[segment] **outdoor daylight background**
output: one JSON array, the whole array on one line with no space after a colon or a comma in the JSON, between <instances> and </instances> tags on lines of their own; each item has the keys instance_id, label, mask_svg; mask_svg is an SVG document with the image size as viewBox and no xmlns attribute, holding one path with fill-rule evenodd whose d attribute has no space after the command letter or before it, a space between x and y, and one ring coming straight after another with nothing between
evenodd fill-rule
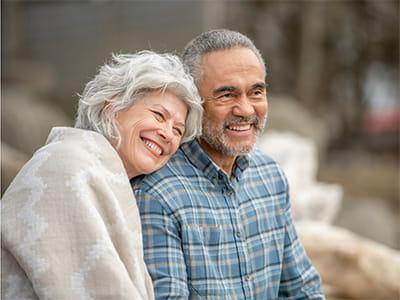
<instances>
[{"instance_id":1,"label":"outdoor daylight background","mask_svg":"<svg viewBox=\"0 0 400 300\"><path fill-rule=\"evenodd\" d=\"M372 289L377 280L390 283L399 270L391 272L389 265L399 266L400 236L399 171L400 105L399 88L399 0L335 0L195 1L152 0L148 1L99 0L73 1L1 0L1 188L2 194L16 173L35 151L44 144L52 126L72 126L78 98L85 84L94 77L99 66L108 61L112 53L130 53L144 49L179 53L188 41L203 31L218 28L226 28L239 31L250 37L263 54L267 65L269 89L268 94L270 108L266 135L269 131L283 134L295 151L297 138L311 144L315 151L311 153L317 165L315 181L336 185L342 192L330 226L346 229L364 242L377 243L392 253L380 259L388 264L380 280L368 277L364 283ZM332 293L331 299L339 299L341 295L353 299L365 297L355 291ZM371 299L390 297L377 291ZM330 240L334 244L351 247L347 242ZM299 167L292 180L304 176ZM342 270L350 285L354 277L346 277L348 270ZM293 160L293 164L301 162L304 158L300 156ZM329 193L322 193L320 198L330 199ZM395 283L394 291L400 292L399 284Z\"/></svg>"}]
</instances>

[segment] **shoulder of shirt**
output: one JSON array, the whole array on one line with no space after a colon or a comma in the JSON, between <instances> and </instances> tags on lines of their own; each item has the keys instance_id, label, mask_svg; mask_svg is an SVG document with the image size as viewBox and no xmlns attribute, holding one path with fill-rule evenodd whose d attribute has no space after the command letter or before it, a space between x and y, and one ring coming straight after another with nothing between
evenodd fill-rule
<instances>
[{"instance_id":1,"label":"shoulder of shirt","mask_svg":"<svg viewBox=\"0 0 400 300\"><path fill-rule=\"evenodd\" d=\"M270 156L264 152L256 148L256 149L249 154L249 162L250 160L249 167L251 169L256 169L261 171L262 172L266 172L267 174L279 176L285 183L287 183L287 179L285 173L283 169L277 161Z\"/></svg>"},{"instance_id":2,"label":"shoulder of shirt","mask_svg":"<svg viewBox=\"0 0 400 300\"><path fill-rule=\"evenodd\" d=\"M180 184L185 177L191 176L195 176L198 171L188 159L181 149L178 151L170 160L166 165L159 170L150 174L136 178L132 181L134 186L140 187L140 190L147 192L158 189L168 182L168 186L172 186ZM283 170L277 162L271 157L260 150L256 149L248 155L250 169L267 169L271 172L278 173L283 177L285 177Z\"/></svg>"},{"instance_id":3,"label":"shoulder of shirt","mask_svg":"<svg viewBox=\"0 0 400 300\"><path fill-rule=\"evenodd\" d=\"M248 158L250 162L250 166L252 166L257 167L266 165L270 166L274 166L280 168L279 164L270 156L264 152L256 148L256 149L251 152L248 156Z\"/></svg>"},{"instance_id":4,"label":"shoulder of shirt","mask_svg":"<svg viewBox=\"0 0 400 300\"><path fill-rule=\"evenodd\" d=\"M149 192L152 190L160 190L161 187L172 187L176 185L181 183L184 178L188 176L195 175L198 171L194 165L193 165L180 148L175 155L167 162L167 164L160 169L150 174L149 174L135 178L131 181L133 187L139 188L139 185L141 191L145 192Z\"/></svg>"}]
</instances>

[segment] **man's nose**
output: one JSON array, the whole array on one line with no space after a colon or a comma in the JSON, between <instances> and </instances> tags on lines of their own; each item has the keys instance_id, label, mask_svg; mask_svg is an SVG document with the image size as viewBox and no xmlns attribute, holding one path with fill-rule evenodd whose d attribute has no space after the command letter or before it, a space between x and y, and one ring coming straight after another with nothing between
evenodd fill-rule
<instances>
[{"instance_id":1,"label":"man's nose","mask_svg":"<svg viewBox=\"0 0 400 300\"><path fill-rule=\"evenodd\" d=\"M244 95L238 99L234 105L233 110L233 114L239 116L247 117L253 115L255 112L254 106L250 99L246 96Z\"/></svg>"}]
</instances>

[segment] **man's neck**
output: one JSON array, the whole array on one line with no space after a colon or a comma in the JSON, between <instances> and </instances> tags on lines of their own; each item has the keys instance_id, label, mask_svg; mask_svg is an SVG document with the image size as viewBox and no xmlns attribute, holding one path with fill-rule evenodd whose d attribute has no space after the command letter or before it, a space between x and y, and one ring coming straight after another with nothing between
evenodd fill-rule
<instances>
[{"instance_id":1,"label":"man's neck","mask_svg":"<svg viewBox=\"0 0 400 300\"><path fill-rule=\"evenodd\" d=\"M212 161L218 165L228 176L229 177L231 176L233 168L236 158L236 156L228 156L223 154L211 147L208 143L201 139L198 140L199 144Z\"/></svg>"}]
</instances>

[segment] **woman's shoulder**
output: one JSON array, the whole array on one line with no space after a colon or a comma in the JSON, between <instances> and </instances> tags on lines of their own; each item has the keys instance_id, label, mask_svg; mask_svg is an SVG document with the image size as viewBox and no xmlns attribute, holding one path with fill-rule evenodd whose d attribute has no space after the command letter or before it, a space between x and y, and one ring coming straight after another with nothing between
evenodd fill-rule
<instances>
[{"instance_id":1,"label":"woman's shoulder","mask_svg":"<svg viewBox=\"0 0 400 300\"><path fill-rule=\"evenodd\" d=\"M47 139L46 144L38 151L45 151L65 154L69 153L72 155L87 155L92 156L91 154L101 153L105 151L111 151L112 147L105 137L98 133L92 131L75 128L65 127L54 127L51 131Z\"/></svg>"},{"instance_id":2,"label":"woman's shoulder","mask_svg":"<svg viewBox=\"0 0 400 300\"><path fill-rule=\"evenodd\" d=\"M49 162L52 162L54 167L61 163L66 169L75 167L81 169L92 164L95 161L111 161L116 159L117 153L105 137L100 134L95 132L76 128L62 127L57 127L52 129L48 137L45 145L36 152L32 158L41 157L46 156Z\"/></svg>"},{"instance_id":3,"label":"woman's shoulder","mask_svg":"<svg viewBox=\"0 0 400 300\"><path fill-rule=\"evenodd\" d=\"M94 166L98 166L99 162L104 161L108 156L110 161L115 161L116 156L118 156L111 146L104 137L96 133L79 129L62 127L52 129L47 140L46 144L35 152L32 157L22 168L13 181L10 186L16 185L20 187L35 180L35 178L40 178L44 181L52 181L65 179L84 170L88 170Z\"/></svg>"}]
</instances>

